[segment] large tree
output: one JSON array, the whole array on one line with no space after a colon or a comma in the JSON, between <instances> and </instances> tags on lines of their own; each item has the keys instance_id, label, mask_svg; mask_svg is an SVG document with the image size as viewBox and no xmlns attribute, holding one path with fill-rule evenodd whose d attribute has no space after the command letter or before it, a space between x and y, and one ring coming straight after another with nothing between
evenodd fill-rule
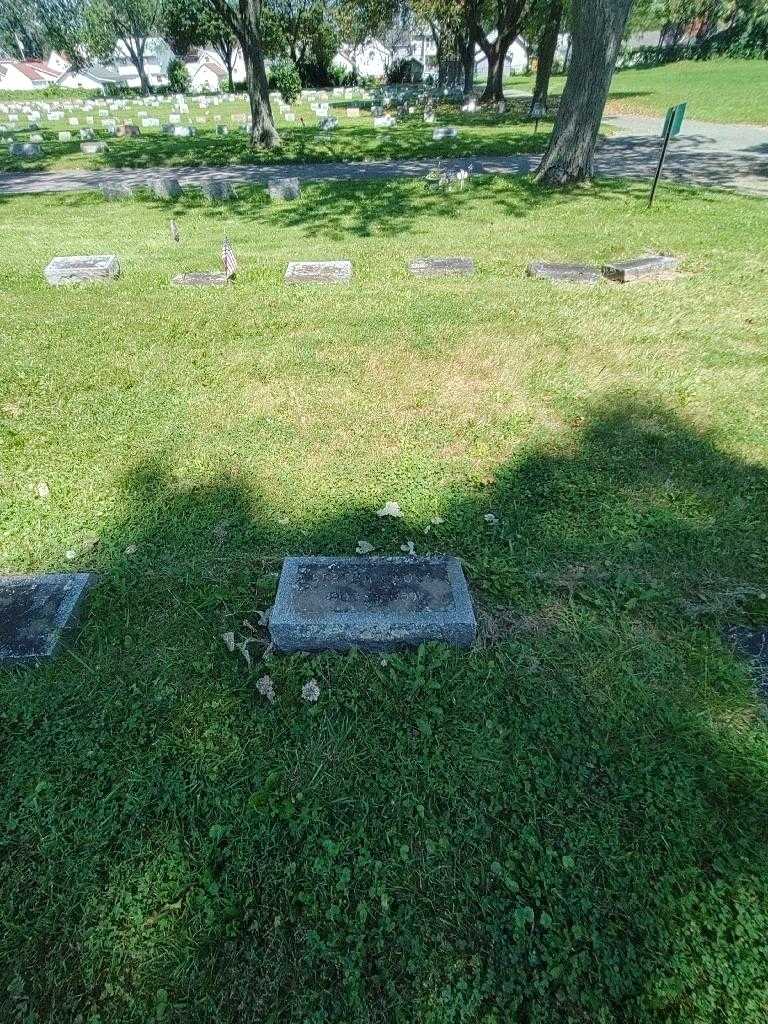
<instances>
[{"instance_id":1,"label":"large tree","mask_svg":"<svg viewBox=\"0 0 768 1024\"><path fill-rule=\"evenodd\" d=\"M275 27L269 9L262 0L208 0L212 8L233 33L239 42L243 55L251 115L250 144L272 148L279 143L279 136L276 129L269 99L268 81L265 66L265 57L274 45Z\"/></svg>"},{"instance_id":2,"label":"large tree","mask_svg":"<svg viewBox=\"0 0 768 1024\"><path fill-rule=\"evenodd\" d=\"M592 177L594 150L609 88L632 0L573 0L571 17L573 46L571 62L549 145L536 174L537 181L552 186L562 186Z\"/></svg>"},{"instance_id":3,"label":"large tree","mask_svg":"<svg viewBox=\"0 0 768 1024\"><path fill-rule=\"evenodd\" d=\"M14 3L0 1L0 55L5 55L10 58L23 60L41 58L45 47L44 32L40 23L35 6L31 0L24 0Z\"/></svg>"},{"instance_id":4,"label":"large tree","mask_svg":"<svg viewBox=\"0 0 768 1024\"><path fill-rule=\"evenodd\" d=\"M549 86L558 40L563 13L563 0L549 0L540 11L541 19L538 29L536 54L537 60L535 80L530 110L532 114L547 107Z\"/></svg>"},{"instance_id":5,"label":"large tree","mask_svg":"<svg viewBox=\"0 0 768 1024\"><path fill-rule=\"evenodd\" d=\"M84 21L85 42L88 51L99 59L111 60L121 43L138 75L142 94L149 94L152 90L145 68L146 49L149 38L161 32L162 16L162 0L88 0Z\"/></svg>"},{"instance_id":6,"label":"large tree","mask_svg":"<svg viewBox=\"0 0 768 1024\"><path fill-rule=\"evenodd\" d=\"M233 71L237 53L237 39L229 26L207 0L164 0L163 9L163 33L176 54L184 55L191 47L210 46L220 58L227 72L229 91L234 89Z\"/></svg>"},{"instance_id":7,"label":"large tree","mask_svg":"<svg viewBox=\"0 0 768 1024\"><path fill-rule=\"evenodd\" d=\"M488 74L486 86L481 98L482 103L503 100L503 84L504 64L508 51L518 34L528 7L528 0L467 0L467 16L474 40L483 52L487 60Z\"/></svg>"}]
</instances>

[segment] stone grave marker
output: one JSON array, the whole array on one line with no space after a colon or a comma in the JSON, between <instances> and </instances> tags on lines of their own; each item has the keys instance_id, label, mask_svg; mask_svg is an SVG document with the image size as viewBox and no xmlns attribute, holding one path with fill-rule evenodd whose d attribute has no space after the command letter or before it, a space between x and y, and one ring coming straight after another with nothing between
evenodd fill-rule
<instances>
[{"instance_id":1,"label":"stone grave marker","mask_svg":"<svg viewBox=\"0 0 768 1024\"><path fill-rule=\"evenodd\" d=\"M131 198L133 197L133 189L129 184L121 182L105 182L100 185L100 190L103 198L108 201L114 201Z\"/></svg>"},{"instance_id":2,"label":"stone grave marker","mask_svg":"<svg viewBox=\"0 0 768 1024\"><path fill-rule=\"evenodd\" d=\"M35 157L39 156L43 153L40 144L32 142L14 142L10 148L10 156Z\"/></svg>"},{"instance_id":3,"label":"stone grave marker","mask_svg":"<svg viewBox=\"0 0 768 1024\"><path fill-rule=\"evenodd\" d=\"M300 183L298 177L283 177L281 178L276 178L269 182L267 188L269 197L274 200L294 200L298 198L300 194Z\"/></svg>"},{"instance_id":4,"label":"stone grave marker","mask_svg":"<svg viewBox=\"0 0 768 1024\"><path fill-rule=\"evenodd\" d=\"M157 198L163 200L169 200L178 198L182 193L182 188L178 178L166 175L154 178L149 183L149 187L153 195Z\"/></svg>"},{"instance_id":5,"label":"stone grave marker","mask_svg":"<svg viewBox=\"0 0 768 1024\"><path fill-rule=\"evenodd\" d=\"M97 579L93 573L55 573L30 576L12 576L0 578L0 665L23 665L54 657L67 631L73 629L87 591Z\"/></svg>"},{"instance_id":6,"label":"stone grave marker","mask_svg":"<svg viewBox=\"0 0 768 1024\"><path fill-rule=\"evenodd\" d=\"M128 122L117 127L116 133L118 137L124 137L129 138L139 137L141 133L139 127Z\"/></svg>"},{"instance_id":7,"label":"stone grave marker","mask_svg":"<svg viewBox=\"0 0 768 1024\"><path fill-rule=\"evenodd\" d=\"M432 135L433 141L438 141L446 139L457 138L459 133L457 128L452 126L442 126L434 129Z\"/></svg>"},{"instance_id":8,"label":"stone grave marker","mask_svg":"<svg viewBox=\"0 0 768 1024\"><path fill-rule=\"evenodd\" d=\"M82 153L90 155L105 152L107 148L106 143L102 141L88 141L80 143L80 149Z\"/></svg>"},{"instance_id":9,"label":"stone grave marker","mask_svg":"<svg viewBox=\"0 0 768 1024\"><path fill-rule=\"evenodd\" d=\"M225 286L230 282L225 273L221 272L209 271L211 272L191 272L179 274L172 278L172 284L179 286L192 287L206 287L210 286L219 287Z\"/></svg>"},{"instance_id":10,"label":"stone grave marker","mask_svg":"<svg viewBox=\"0 0 768 1024\"><path fill-rule=\"evenodd\" d=\"M559 283L595 284L600 280L601 276L599 269L589 265L579 264L552 263L541 261L535 261L528 265L527 272L529 277L544 279Z\"/></svg>"},{"instance_id":11,"label":"stone grave marker","mask_svg":"<svg viewBox=\"0 0 768 1024\"><path fill-rule=\"evenodd\" d=\"M458 257L441 257L437 258L426 258L413 260L409 264L409 270L413 275L423 277L467 275L474 273L475 267L473 259Z\"/></svg>"},{"instance_id":12,"label":"stone grave marker","mask_svg":"<svg viewBox=\"0 0 768 1024\"><path fill-rule=\"evenodd\" d=\"M120 272L120 266L117 257L113 255L98 255L94 256L80 256L56 257L45 267L44 274L49 284L56 285L95 281L104 281L117 278Z\"/></svg>"},{"instance_id":13,"label":"stone grave marker","mask_svg":"<svg viewBox=\"0 0 768 1024\"><path fill-rule=\"evenodd\" d=\"M668 256L655 255L627 261L619 261L606 264L602 271L604 276L609 279L621 283L628 283L646 280L656 280L671 277L679 270L679 259Z\"/></svg>"},{"instance_id":14,"label":"stone grave marker","mask_svg":"<svg viewBox=\"0 0 768 1024\"><path fill-rule=\"evenodd\" d=\"M285 276L286 283L291 284L321 283L336 284L348 284L352 277L352 265L350 261L295 261L288 264Z\"/></svg>"},{"instance_id":15,"label":"stone grave marker","mask_svg":"<svg viewBox=\"0 0 768 1024\"><path fill-rule=\"evenodd\" d=\"M234 194L234 189L232 184L224 179L216 178L202 180L199 186L204 195L209 201L228 200L232 198Z\"/></svg>"},{"instance_id":16,"label":"stone grave marker","mask_svg":"<svg viewBox=\"0 0 768 1024\"><path fill-rule=\"evenodd\" d=\"M270 635L277 648L286 652L298 651L347 650L353 647L374 651L384 651L431 641L440 641L462 647L470 647L476 636L477 628L470 595L459 561L451 556L422 557L289 557L284 561L275 604L269 619Z\"/></svg>"},{"instance_id":17,"label":"stone grave marker","mask_svg":"<svg viewBox=\"0 0 768 1024\"><path fill-rule=\"evenodd\" d=\"M68 142L72 141L72 133L69 131L59 131L58 134L58 141L63 142Z\"/></svg>"}]
</instances>

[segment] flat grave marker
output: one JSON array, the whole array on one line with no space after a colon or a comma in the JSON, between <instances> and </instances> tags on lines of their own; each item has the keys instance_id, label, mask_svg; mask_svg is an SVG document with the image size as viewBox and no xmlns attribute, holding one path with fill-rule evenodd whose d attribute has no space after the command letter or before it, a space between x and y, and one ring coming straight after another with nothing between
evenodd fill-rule
<instances>
[{"instance_id":1,"label":"flat grave marker","mask_svg":"<svg viewBox=\"0 0 768 1024\"><path fill-rule=\"evenodd\" d=\"M415 276L424 277L470 275L474 273L475 265L472 259L460 257L439 257L435 258L422 258L411 261L408 266L410 273Z\"/></svg>"},{"instance_id":2,"label":"flat grave marker","mask_svg":"<svg viewBox=\"0 0 768 1024\"><path fill-rule=\"evenodd\" d=\"M30 576L11 576L0 578L0 665L27 664L55 656L65 633L74 626L85 595L96 579L94 573L82 572L78 573L55 573Z\"/></svg>"},{"instance_id":3,"label":"flat grave marker","mask_svg":"<svg viewBox=\"0 0 768 1024\"><path fill-rule=\"evenodd\" d=\"M226 285L230 282L225 273L221 272L212 271L208 272L191 272L179 274L172 278L172 284L179 286L190 287L221 287Z\"/></svg>"},{"instance_id":4,"label":"flat grave marker","mask_svg":"<svg viewBox=\"0 0 768 1024\"><path fill-rule=\"evenodd\" d=\"M615 261L604 265L602 271L604 276L609 279L621 283L630 283L638 281L657 280L671 277L678 271L680 262L676 257L655 255L627 261Z\"/></svg>"},{"instance_id":5,"label":"flat grave marker","mask_svg":"<svg viewBox=\"0 0 768 1024\"><path fill-rule=\"evenodd\" d=\"M596 284L601 278L600 270L596 267L584 264L551 263L543 261L536 261L528 264L527 273L530 277L549 280L556 283Z\"/></svg>"},{"instance_id":6,"label":"flat grave marker","mask_svg":"<svg viewBox=\"0 0 768 1024\"><path fill-rule=\"evenodd\" d=\"M352 261L341 260L343 261L297 261L289 262L285 276L286 283L293 284L320 283L339 284L348 284L352 277Z\"/></svg>"},{"instance_id":7,"label":"flat grave marker","mask_svg":"<svg viewBox=\"0 0 768 1024\"><path fill-rule=\"evenodd\" d=\"M95 255L93 256L78 256L56 257L45 267L44 274L49 284L56 285L95 281L99 282L113 279L119 277L120 267L117 257L113 255Z\"/></svg>"},{"instance_id":8,"label":"flat grave marker","mask_svg":"<svg viewBox=\"0 0 768 1024\"><path fill-rule=\"evenodd\" d=\"M468 589L459 560L450 556L418 557L375 556L371 557L290 557L285 560L280 578L276 600L269 622L270 635L277 648L286 652L298 651L345 650L355 647L365 650L384 651L431 641L440 641L462 647L470 647L476 636L476 622Z\"/></svg>"}]
</instances>

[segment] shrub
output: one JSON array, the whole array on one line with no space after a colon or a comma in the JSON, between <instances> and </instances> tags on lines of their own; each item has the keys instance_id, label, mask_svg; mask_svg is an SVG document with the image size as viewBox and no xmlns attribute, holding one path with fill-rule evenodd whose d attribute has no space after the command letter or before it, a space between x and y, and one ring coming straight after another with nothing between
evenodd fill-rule
<instances>
[{"instance_id":1,"label":"shrub","mask_svg":"<svg viewBox=\"0 0 768 1024\"><path fill-rule=\"evenodd\" d=\"M423 71L423 65L418 61L412 58L402 58L387 65L385 70L386 80L387 84L410 84L421 82Z\"/></svg>"},{"instance_id":2,"label":"shrub","mask_svg":"<svg viewBox=\"0 0 768 1024\"><path fill-rule=\"evenodd\" d=\"M172 92L179 93L185 93L189 91L190 85L190 78L189 73L185 65L180 59L173 57L168 64L167 73L169 81L169 87Z\"/></svg>"},{"instance_id":3,"label":"shrub","mask_svg":"<svg viewBox=\"0 0 768 1024\"><path fill-rule=\"evenodd\" d=\"M290 103L297 99L301 93L302 85L298 70L294 62L286 57L275 62L270 69L269 82L270 88L279 91L284 101Z\"/></svg>"}]
</instances>

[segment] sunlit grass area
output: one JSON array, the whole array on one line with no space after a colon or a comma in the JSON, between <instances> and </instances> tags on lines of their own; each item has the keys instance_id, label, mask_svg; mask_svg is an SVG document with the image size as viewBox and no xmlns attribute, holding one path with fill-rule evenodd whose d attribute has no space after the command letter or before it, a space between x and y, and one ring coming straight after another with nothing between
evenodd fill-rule
<instances>
[{"instance_id":1,"label":"sunlit grass area","mask_svg":"<svg viewBox=\"0 0 768 1024\"><path fill-rule=\"evenodd\" d=\"M80 629L55 664L0 673L0 1017L3 1021L364 1022L764 1022L768 995L768 735L753 676L722 636L729 624L765 624L768 512L767 206L759 200L663 187L651 212L642 189L609 183L557 196L519 179L478 179L463 193L427 195L419 182L307 186L296 204L268 204L262 190L245 191L229 206L139 200L107 204L91 193L0 200L0 571L95 569L100 576ZM352 553L363 538L381 552L453 552L465 562L482 636L470 653L432 647L391 656L266 657L258 613L270 606L285 553ZM682 257L677 279L635 286L556 287L524 276L531 258L600 262L652 249ZM124 273L110 285L50 289L41 271L54 254L117 253ZM285 287L288 259L351 258L355 275L349 287ZM241 263L235 285L218 291L171 287L172 273L216 267L225 230ZM428 255L474 256L475 276L428 280L408 276L407 259ZM252 665L221 640L229 630L248 643ZM403 520L376 517L385 500L400 502ZM268 673L278 698L270 705L255 686ZM310 678L321 688L317 705L300 698Z\"/></svg>"},{"instance_id":2,"label":"sunlit grass area","mask_svg":"<svg viewBox=\"0 0 768 1024\"><path fill-rule=\"evenodd\" d=\"M764 60L739 60L719 58L705 61L682 61L650 69L618 71L613 77L607 112L619 114L663 115L669 106L684 101L688 101L687 117L695 119L727 123L768 124L768 63ZM507 83L510 88L532 89L533 76L516 76ZM552 78L552 93L557 96L564 87L565 75Z\"/></svg>"},{"instance_id":3,"label":"sunlit grass area","mask_svg":"<svg viewBox=\"0 0 768 1024\"><path fill-rule=\"evenodd\" d=\"M219 165L253 163L312 162L451 157L479 155L494 156L543 151L550 133L547 123L537 127L527 119L526 101L510 102L508 113L500 114L486 110L464 114L456 104L439 106L434 125L424 123L422 111L397 115L397 124L391 128L374 128L370 101L333 99L329 101L330 114L339 121L337 129L322 132L321 121L310 108L307 99L293 106L296 120L287 122L276 103L273 110L282 141L278 147L269 151L250 148L242 120L248 108L244 96L238 96L236 101L202 109L190 98L190 114L184 118L196 131L188 139L163 134L160 127L142 128L139 138L115 138L99 128L96 116L92 127L85 123L86 114L70 111L65 119L30 129L21 119L2 137L7 143L27 141L32 133L43 135L42 152L38 157L12 157L7 146L0 149L0 170L62 170L86 168ZM119 121L141 125L141 110L165 124L173 108L167 103L152 107L136 102L130 109L111 115ZM94 155L82 154L78 127L68 125L69 114L78 119L80 127L93 129L96 139L107 144L106 152ZM433 128L451 124L460 130L457 139L432 140ZM70 131L73 139L62 143L58 140L59 131ZM358 117L347 116L349 106L360 108ZM217 134L217 127L228 128L228 134Z\"/></svg>"}]
</instances>

